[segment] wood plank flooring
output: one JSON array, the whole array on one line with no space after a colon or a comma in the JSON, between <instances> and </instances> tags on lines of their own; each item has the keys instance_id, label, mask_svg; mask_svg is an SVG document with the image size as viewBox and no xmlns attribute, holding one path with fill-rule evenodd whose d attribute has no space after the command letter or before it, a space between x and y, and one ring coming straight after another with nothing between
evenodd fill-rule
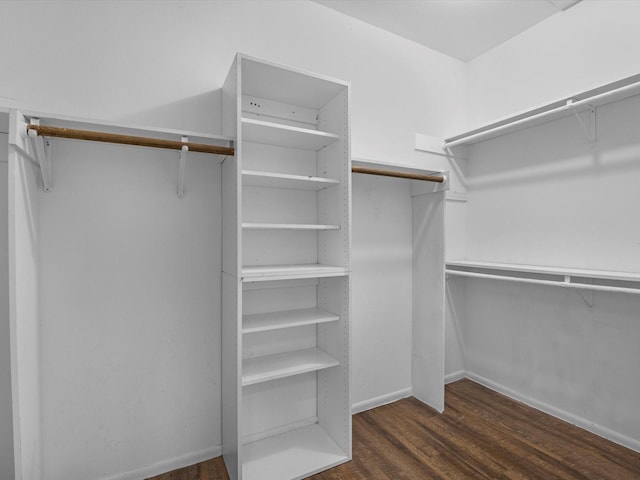
<instances>
[{"instance_id":1,"label":"wood plank flooring","mask_svg":"<svg viewBox=\"0 0 640 480\"><path fill-rule=\"evenodd\" d=\"M446 411L442 416L412 397L353 416L353 461L313 476L312 480L398 480L437 479L446 480L469 479L640 480L640 453L627 449L499 394L468 380L461 380L446 386ZM229 480L222 461L219 457L210 461L158 476L147 480Z\"/></svg>"}]
</instances>

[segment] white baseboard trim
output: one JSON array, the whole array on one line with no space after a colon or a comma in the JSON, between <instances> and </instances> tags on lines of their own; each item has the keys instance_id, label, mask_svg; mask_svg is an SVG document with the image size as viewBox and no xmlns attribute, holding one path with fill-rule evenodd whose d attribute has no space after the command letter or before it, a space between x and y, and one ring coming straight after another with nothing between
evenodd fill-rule
<instances>
[{"instance_id":1,"label":"white baseboard trim","mask_svg":"<svg viewBox=\"0 0 640 480\"><path fill-rule=\"evenodd\" d=\"M123 473L108 477L104 477L100 480L139 480L154 476L201 462L220 456L222 453L222 447L219 445L210 448L165 460L136 470Z\"/></svg>"},{"instance_id":2,"label":"white baseboard trim","mask_svg":"<svg viewBox=\"0 0 640 480\"><path fill-rule=\"evenodd\" d=\"M393 402L412 395L412 388L406 388L367 400L355 403L352 406L352 413L355 414Z\"/></svg>"},{"instance_id":3,"label":"white baseboard trim","mask_svg":"<svg viewBox=\"0 0 640 480\"><path fill-rule=\"evenodd\" d=\"M466 378L467 374L465 370L458 370L460 371L453 372L445 376L445 385Z\"/></svg>"},{"instance_id":4,"label":"white baseboard trim","mask_svg":"<svg viewBox=\"0 0 640 480\"><path fill-rule=\"evenodd\" d=\"M511 389L472 372L466 371L466 378L476 382L492 390L496 391L536 409L572 424L577 426L604 438L631 449L640 452L640 441L622 434L561 409Z\"/></svg>"}]
</instances>

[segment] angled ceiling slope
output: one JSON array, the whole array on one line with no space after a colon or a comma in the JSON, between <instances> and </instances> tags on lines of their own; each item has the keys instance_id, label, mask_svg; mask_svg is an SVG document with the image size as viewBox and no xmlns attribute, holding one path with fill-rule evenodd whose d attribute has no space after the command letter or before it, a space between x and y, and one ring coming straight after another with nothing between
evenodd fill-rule
<instances>
[{"instance_id":1,"label":"angled ceiling slope","mask_svg":"<svg viewBox=\"0 0 640 480\"><path fill-rule=\"evenodd\" d=\"M439 52L466 62L493 48L543 20L579 2L581 0L314 0L315 2L428 47Z\"/></svg>"}]
</instances>

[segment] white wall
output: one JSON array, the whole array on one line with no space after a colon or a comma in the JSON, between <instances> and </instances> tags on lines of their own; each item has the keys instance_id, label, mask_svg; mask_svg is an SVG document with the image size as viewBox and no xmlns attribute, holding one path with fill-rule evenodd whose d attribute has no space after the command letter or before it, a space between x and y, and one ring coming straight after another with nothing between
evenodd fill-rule
<instances>
[{"instance_id":1,"label":"white wall","mask_svg":"<svg viewBox=\"0 0 640 480\"><path fill-rule=\"evenodd\" d=\"M0 405L0 444L0 478L13 478L13 433L11 404L12 400L11 391L10 344L9 322L10 318L9 306L8 243L8 204L7 137L6 133L0 133L0 273Z\"/></svg>"},{"instance_id":2,"label":"white wall","mask_svg":"<svg viewBox=\"0 0 640 480\"><path fill-rule=\"evenodd\" d=\"M40 194L41 352L43 451L45 479L93 479L128 472L179 457L195 462L218 454L214 447L220 444L220 247L220 170L217 159L207 155L189 154L184 199L176 198L176 157L175 152L58 140L55 144L54 191Z\"/></svg>"},{"instance_id":3,"label":"white wall","mask_svg":"<svg viewBox=\"0 0 640 480\"><path fill-rule=\"evenodd\" d=\"M412 289L412 201L410 193L410 181L365 175L353 175L352 249L352 284L353 320L351 333L352 345L352 399L356 412L386 400L409 395L411 388Z\"/></svg>"},{"instance_id":4,"label":"white wall","mask_svg":"<svg viewBox=\"0 0 640 480\"><path fill-rule=\"evenodd\" d=\"M236 51L347 80L352 82L352 152L354 156L439 168L414 149L416 131L438 136L461 127L466 107L463 91L466 67L462 63L308 1L248 1L176 2L122 2L0 1L0 17L11 19L0 32L0 44L13 45L20 38L20 48L6 50L5 64L20 66L0 72L1 103L28 109L140 124L219 133L220 89ZM43 233L47 238L43 263L43 303L57 308L43 308L43 363L44 461L46 478L71 478L70 469L87 478L102 478L130 471L132 476L190 461L189 454L206 454L220 446L218 396L219 351L216 347L219 307L210 305L208 324L200 317L190 331L177 312L162 306L182 290L165 295L179 278L165 278L126 292L117 280L119 268L123 278L134 278L134 262L153 276L152 256L119 258L118 250L127 251L116 233L138 227L132 218L150 208L150 200L162 197L172 209L184 208L190 194L181 205L173 193L173 178L160 166L144 166L151 178L145 180L135 166L122 166L129 174L118 180L110 169L90 180L69 164L54 160L55 189L51 195L42 195ZM401 310L397 327L382 310L370 316L369 299L388 296L388 282L373 283L366 299L354 284L353 323L354 335L373 324L389 330L376 332L377 337L406 341L411 312ZM361 370L361 374L379 383L354 382L353 398L357 401L394 392L407 386L409 371L403 366L394 376L389 368L383 377ZM353 361L355 369L377 364L379 351L355 344ZM132 240L137 244L168 241L152 237L154 232L167 233L168 226L155 224L152 210L143 221L148 233ZM63 208L88 229L86 247L64 228ZM402 254L412 241L410 229L389 240L385 246ZM101 245L101 234L114 241L104 260L89 257L89 249ZM147 293L154 312L163 314L157 319L133 317ZM65 258L72 265L63 282L49 282ZM81 269L107 273L93 284L82 283ZM181 376L188 361L202 359L198 375ZM353 242L364 253L380 247L379 240ZM137 182L153 183L157 179L165 184L150 187L149 199L136 188ZM406 207L406 198L394 198L386 217ZM127 300L115 306L106 302L111 287ZM79 304L69 304L69 292L77 289L87 294ZM77 466L68 462L73 448L82 449L75 457L92 460ZM354 209L368 196L355 183ZM86 318L92 304L102 306L92 321ZM187 335L197 340L185 359ZM185 268L177 257L165 260L175 268ZM407 269L398 285L409 284L411 272ZM124 309L128 312L108 322L109 314ZM52 433L65 426L63 442ZM99 209L101 214L91 219L90 208ZM184 245L170 245L168 250L178 252ZM396 224L410 226L403 215ZM211 258L217 258L220 249L213 247ZM105 224L98 220L105 213L110 216ZM176 211L173 218L179 225L181 221ZM149 398L164 392L166 398ZM127 330L127 320L137 326ZM172 427L178 435L165 434Z\"/></svg>"},{"instance_id":5,"label":"white wall","mask_svg":"<svg viewBox=\"0 0 640 480\"><path fill-rule=\"evenodd\" d=\"M0 15L13 20L0 32L2 45L12 44L27 29L35 33L20 39L20 48L7 51L4 62L21 67L3 70L0 80L0 90L6 101L27 109L201 131L219 132L220 89L236 51L352 82L352 152L355 157L420 161L424 155L414 152L414 134L421 131L440 137L447 130L460 127L466 106L461 92L465 81L465 67L463 63L309 1L261 0L198 2L167 1L150 8L146 1L118 2L97 0L89 2L41 1L30 2L8 1L0 2ZM31 55L42 57L33 62L23 61ZM47 54L42 54L42 44L47 44Z\"/></svg>"},{"instance_id":6,"label":"white wall","mask_svg":"<svg viewBox=\"0 0 640 480\"><path fill-rule=\"evenodd\" d=\"M473 145L468 165L467 255L474 260L640 272L640 225L633 218L633 210L640 202L640 173L637 119L640 114L640 96L597 108L597 142L590 143L575 118L571 116ZM451 295L463 305L459 321L467 371L491 386L640 451L640 425L637 414L640 391L634 373L640 366L637 346L640 334L637 318L640 297L613 293L584 294L591 307L577 293L554 288L476 280L449 279ZM540 25L471 63L471 109L477 117L527 106L523 102L544 103L571 93L597 86L640 71L638 31L629 19L640 15L640 2L586 2Z\"/></svg>"},{"instance_id":7,"label":"white wall","mask_svg":"<svg viewBox=\"0 0 640 480\"><path fill-rule=\"evenodd\" d=\"M507 116L552 102L638 73L640 69L640 31L637 27L637 20L640 16L640 2L625 0L584 0L576 5L543 21L514 38L468 63L468 82L469 128L474 128ZM460 132L450 131L451 136Z\"/></svg>"}]
</instances>

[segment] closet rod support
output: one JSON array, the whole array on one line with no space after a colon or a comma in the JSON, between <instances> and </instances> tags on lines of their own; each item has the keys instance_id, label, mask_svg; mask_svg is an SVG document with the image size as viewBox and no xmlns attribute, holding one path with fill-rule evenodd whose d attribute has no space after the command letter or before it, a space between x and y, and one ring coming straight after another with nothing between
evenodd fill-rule
<instances>
[{"instance_id":1,"label":"closet rod support","mask_svg":"<svg viewBox=\"0 0 640 480\"><path fill-rule=\"evenodd\" d=\"M34 131L37 135L42 136L111 143L139 146L177 150L181 150L185 144L191 152L193 152L231 156L235 155L235 149L231 147L194 143L186 143L179 141L127 135L74 129L58 127L44 126L32 124L27 126L28 132Z\"/></svg>"},{"instance_id":2,"label":"closet rod support","mask_svg":"<svg viewBox=\"0 0 640 480\"><path fill-rule=\"evenodd\" d=\"M592 143L596 141L597 132L596 127L596 106L587 103L588 109L588 125L585 124L579 113L574 106L574 102L573 99L568 99L566 103L567 107L571 109L576 119L580 125L584 133L588 140Z\"/></svg>"},{"instance_id":3,"label":"closet rod support","mask_svg":"<svg viewBox=\"0 0 640 480\"><path fill-rule=\"evenodd\" d=\"M432 175L425 175L401 172L388 170L374 169L356 166L352 167L352 173L366 174L408 179L426 181L441 183L445 182L446 178L444 176Z\"/></svg>"},{"instance_id":4,"label":"closet rod support","mask_svg":"<svg viewBox=\"0 0 640 480\"><path fill-rule=\"evenodd\" d=\"M186 161L189 148L187 145L183 145L180 151L178 161L178 173L177 192L178 198L184 198L184 183L186 167ZM188 137L182 136L182 143L188 143Z\"/></svg>"},{"instance_id":5,"label":"closet rod support","mask_svg":"<svg viewBox=\"0 0 640 480\"><path fill-rule=\"evenodd\" d=\"M38 136L37 130L28 128L32 126L38 127L39 119L32 119L32 124L27 127L27 133L32 145L35 158L40 168L43 185L43 190L46 192L50 192L52 188L52 177L51 154L51 144L50 139L46 137Z\"/></svg>"}]
</instances>

